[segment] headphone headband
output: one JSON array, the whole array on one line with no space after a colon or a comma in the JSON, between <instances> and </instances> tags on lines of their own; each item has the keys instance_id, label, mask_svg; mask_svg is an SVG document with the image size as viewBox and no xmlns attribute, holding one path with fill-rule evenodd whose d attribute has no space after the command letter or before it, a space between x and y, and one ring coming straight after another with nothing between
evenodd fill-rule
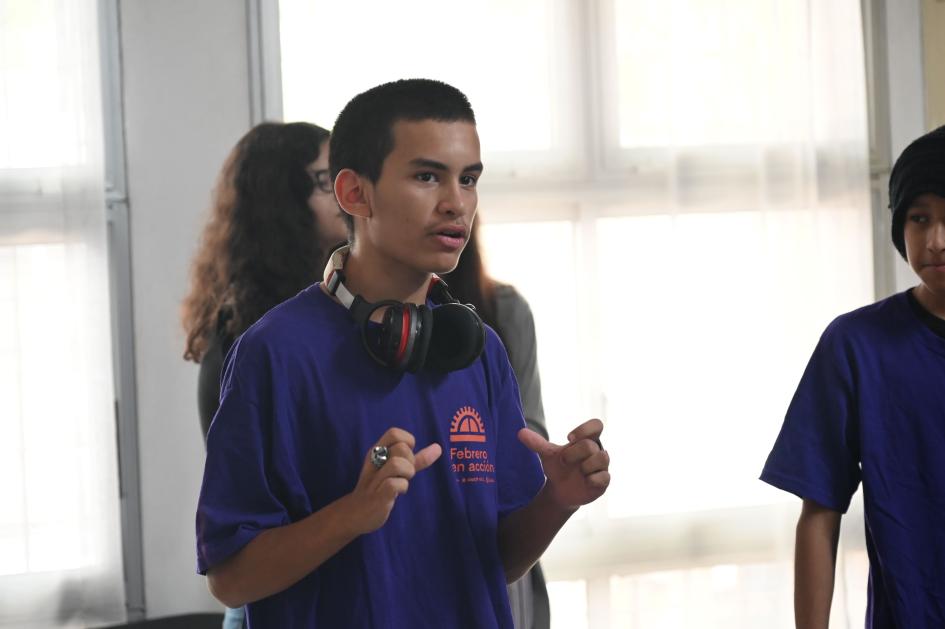
<instances>
[{"instance_id":1,"label":"headphone headband","mask_svg":"<svg viewBox=\"0 0 945 629\"><path fill-rule=\"evenodd\" d=\"M344 306L350 310L355 300L354 296L348 290L343 283L344 276L343 271L344 264L350 251L350 245L344 245L335 250L330 256L325 268L323 275L324 282L329 294L337 298Z\"/></svg>"},{"instance_id":2,"label":"headphone headband","mask_svg":"<svg viewBox=\"0 0 945 629\"><path fill-rule=\"evenodd\" d=\"M324 284L329 294L335 297L349 310L353 308L358 297L351 293L344 284L344 265L350 252L350 245L346 244L335 250L329 258L323 273ZM459 303L449 292L447 283L436 274L432 274L428 290L428 294L436 304ZM386 300L378 303L386 303L393 300Z\"/></svg>"}]
</instances>

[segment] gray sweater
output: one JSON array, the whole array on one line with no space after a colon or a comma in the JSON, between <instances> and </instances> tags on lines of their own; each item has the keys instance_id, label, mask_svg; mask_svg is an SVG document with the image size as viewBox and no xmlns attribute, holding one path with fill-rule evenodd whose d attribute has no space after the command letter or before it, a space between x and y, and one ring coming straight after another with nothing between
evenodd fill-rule
<instances>
[{"instance_id":1,"label":"gray sweater","mask_svg":"<svg viewBox=\"0 0 945 629\"><path fill-rule=\"evenodd\" d=\"M541 393L541 386L537 362L537 343L533 316L529 304L512 285L498 284L495 291L497 324L508 353L511 365L519 386L523 410L526 420L531 427L547 437Z\"/></svg>"},{"instance_id":2,"label":"gray sweater","mask_svg":"<svg viewBox=\"0 0 945 629\"><path fill-rule=\"evenodd\" d=\"M498 284L495 291L497 324L508 353L511 365L519 385L524 416L529 427L548 438L541 395L541 387L537 361L537 347L535 327L532 312L526 300L510 285ZM547 629L550 625L550 612L547 591L540 567L537 563L526 575L508 587L510 605L516 629Z\"/></svg>"}]
</instances>

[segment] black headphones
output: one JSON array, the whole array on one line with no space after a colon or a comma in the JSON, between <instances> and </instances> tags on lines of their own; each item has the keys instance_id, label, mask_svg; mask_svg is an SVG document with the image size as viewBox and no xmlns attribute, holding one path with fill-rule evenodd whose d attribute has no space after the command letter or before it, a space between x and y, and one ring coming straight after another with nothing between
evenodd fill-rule
<instances>
[{"instance_id":1,"label":"black headphones","mask_svg":"<svg viewBox=\"0 0 945 629\"><path fill-rule=\"evenodd\" d=\"M350 248L346 244L331 255L324 274L325 289L349 310L360 328L362 342L369 355L379 364L401 371L416 372L423 369L439 372L455 371L469 366L481 355L485 342L485 326L472 305L461 304L450 295L447 284L436 275L432 278L429 294L436 307L387 300L375 303L368 302L358 295L353 295L344 285L343 267ZM368 334L368 324L373 313L382 308L386 308L378 334Z\"/></svg>"}]
</instances>

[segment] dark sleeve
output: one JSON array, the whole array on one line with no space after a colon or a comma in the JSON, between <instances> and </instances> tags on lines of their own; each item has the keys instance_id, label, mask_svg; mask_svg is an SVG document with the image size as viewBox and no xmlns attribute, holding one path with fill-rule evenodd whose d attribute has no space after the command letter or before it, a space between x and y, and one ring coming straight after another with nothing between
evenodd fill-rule
<instances>
[{"instance_id":1,"label":"dark sleeve","mask_svg":"<svg viewBox=\"0 0 945 629\"><path fill-rule=\"evenodd\" d=\"M223 381L223 394L207 443L207 454L196 516L197 570L202 574L240 550L264 530L285 525L290 522L290 515L270 476L273 458L292 460L293 452L280 449L273 451L272 425L284 420L278 409L259 395L260 384L273 380L266 367L252 361L253 356L241 357L239 341L226 357Z\"/></svg>"},{"instance_id":2,"label":"dark sleeve","mask_svg":"<svg viewBox=\"0 0 945 629\"><path fill-rule=\"evenodd\" d=\"M203 436L206 441L210 425L219 406L220 394L220 384L224 359L233 343L233 338L225 332L226 326L233 314L225 307L218 313L215 332L209 340L207 348L200 362L198 378L198 411Z\"/></svg>"},{"instance_id":3,"label":"dark sleeve","mask_svg":"<svg viewBox=\"0 0 945 629\"><path fill-rule=\"evenodd\" d=\"M787 412L779 435L763 469L760 480L841 513L845 513L860 481L859 452L859 423L854 368L855 363L850 345L846 340L841 326L836 320L824 333L811 358Z\"/></svg>"},{"instance_id":4,"label":"dark sleeve","mask_svg":"<svg viewBox=\"0 0 945 629\"><path fill-rule=\"evenodd\" d=\"M509 355L509 359L519 387L524 415L528 426L548 438L541 394L541 385L537 359L537 342L533 314L527 301L512 286L500 286L497 290L496 300L498 324Z\"/></svg>"},{"instance_id":5,"label":"dark sleeve","mask_svg":"<svg viewBox=\"0 0 945 629\"><path fill-rule=\"evenodd\" d=\"M222 371L223 357L223 352L219 335L214 335L211 339L206 351L200 361L198 380L198 409L203 437L206 440L210 425L219 405L220 387L220 379Z\"/></svg>"},{"instance_id":6,"label":"dark sleeve","mask_svg":"<svg viewBox=\"0 0 945 629\"><path fill-rule=\"evenodd\" d=\"M517 434L525 425L518 388L506 353L497 337L490 331L496 343L490 357L496 378L494 402L499 434L497 451L498 514L500 518L529 503L543 486L545 478L538 456L522 444Z\"/></svg>"}]
</instances>

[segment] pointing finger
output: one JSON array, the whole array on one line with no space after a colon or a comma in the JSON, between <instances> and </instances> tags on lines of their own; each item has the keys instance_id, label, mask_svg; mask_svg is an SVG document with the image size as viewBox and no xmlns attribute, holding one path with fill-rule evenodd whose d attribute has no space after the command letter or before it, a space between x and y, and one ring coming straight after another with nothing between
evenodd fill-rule
<instances>
[{"instance_id":1,"label":"pointing finger","mask_svg":"<svg viewBox=\"0 0 945 629\"><path fill-rule=\"evenodd\" d=\"M442 447L437 443L433 443L416 452L414 459L415 470L419 472L433 464L442 454Z\"/></svg>"},{"instance_id":2,"label":"pointing finger","mask_svg":"<svg viewBox=\"0 0 945 629\"><path fill-rule=\"evenodd\" d=\"M560 447L549 442L536 432L527 428L521 428L518 433L519 440L530 450L542 456L554 454Z\"/></svg>"}]
</instances>

